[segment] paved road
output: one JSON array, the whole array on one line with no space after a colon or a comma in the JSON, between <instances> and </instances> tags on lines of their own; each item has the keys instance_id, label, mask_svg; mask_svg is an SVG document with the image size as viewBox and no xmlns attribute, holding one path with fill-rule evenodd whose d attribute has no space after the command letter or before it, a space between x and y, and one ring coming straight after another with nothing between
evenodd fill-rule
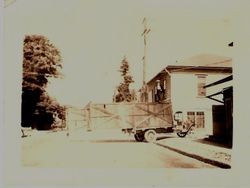
<instances>
[{"instance_id":1,"label":"paved road","mask_svg":"<svg viewBox=\"0 0 250 188\"><path fill-rule=\"evenodd\" d=\"M121 133L113 132L108 132L110 133L100 131L89 133L78 132L76 133L72 133L67 137L65 133L37 132L30 137L22 138L22 162L24 166L41 167L69 167L92 168L169 168L215 168L215 167L177 153L157 145L153 144L135 142L132 136L122 135Z\"/></svg>"}]
</instances>

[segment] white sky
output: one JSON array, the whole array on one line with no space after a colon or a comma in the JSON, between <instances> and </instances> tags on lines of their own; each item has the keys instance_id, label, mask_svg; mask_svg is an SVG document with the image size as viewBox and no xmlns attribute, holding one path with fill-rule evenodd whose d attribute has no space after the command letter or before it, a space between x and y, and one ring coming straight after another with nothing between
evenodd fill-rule
<instances>
[{"instance_id":1,"label":"white sky","mask_svg":"<svg viewBox=\"0 0 250 188\"><path fill-rule=\"evenodd\" d=\"M13 46L22 47L22 40L25 34L39 34L47 36L50 40L61 52L63 60L63 73L66 78L59 80L52 80L48 88L49 93L63 104L83 106L89 101L98 102L111 102L114 89L120 82L120 76L117 71L125 54L130 64L131 73L135 81L134 88L138 89L142 82L143 39L141 35L143 28L142 21L143 17L147 18L148 26L151 30L148 36L147 63L147 80L151 78L168 64L202 53L208 53L231 57L230 51L227 44L235 39L232 30L232 24L234 17L240 10L236 3L224 0L216 1L191 0L187 1L152 0L56 0L17 0L6 8L4 14L4 42L6 60L12 62L16 60L13 54ZM20 55L18 64L21 72L22 52Z\"/></svg>"}]
</instances>

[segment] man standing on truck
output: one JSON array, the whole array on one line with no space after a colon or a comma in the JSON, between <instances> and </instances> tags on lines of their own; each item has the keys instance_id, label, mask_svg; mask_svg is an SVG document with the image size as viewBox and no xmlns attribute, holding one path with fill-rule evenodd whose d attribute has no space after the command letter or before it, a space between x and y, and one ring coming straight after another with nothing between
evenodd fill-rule
<instances>
[{"instance_id":1,"label":"man standing on truck","mask_svg":"<svg viewBox=\"0 0 250 188\"><path fill-rule=\"evenodd\" d=\"M156 102L161 102L163 98L163 89L160 83L160 80L156 80Z\"/></svg>"}]
</instances>

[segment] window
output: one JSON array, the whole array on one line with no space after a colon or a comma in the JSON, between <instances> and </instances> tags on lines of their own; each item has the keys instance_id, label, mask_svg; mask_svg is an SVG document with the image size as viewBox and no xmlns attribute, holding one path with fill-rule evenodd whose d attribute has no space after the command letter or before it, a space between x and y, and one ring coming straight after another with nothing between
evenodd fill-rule
<instances>
[{"instance_id":1,"label":"window","mask_svg":"<svg viewBox=\"0 0 250 188\"><path fill-rule=\"evenodd\" d=\"M196 112L196 127L199 128L204 128L205 120L204 112Z\"/></svg>"},{"instance_id":2,"label":"window","mask_svg":"<svg viewBox=\"0 0 250 188\"><path fill-rule=\"evenodd\" d=\"M198 85L197 89L198 91L197 96L200 97L205 97L206 95L206 88L203 87L206 85L206 77L207 75L200 74L198 75L197 76L198 80L198 84L197 87Z\"/></svg>"},{"instance_id":3,"label":"window","mask_svg":"<svg viewBox=\"0 0 250 188\"><path fill-rule=\"evenodd\" d=\"M187 112L187 120L190 122L195 123L195 127L198 128L204 128L205 126L205 116L204 112L200 111L201 112Z\"/></svg>"},{"instance_id":4,"label":"window","mask_svg":"<svg viewBox=\"0 0 250 188\"><path fill-rule=\"evenodd\" d=\"M187 120L193 123L195 123L195 112L187 112Z\"/></svg>"}]
</instances>

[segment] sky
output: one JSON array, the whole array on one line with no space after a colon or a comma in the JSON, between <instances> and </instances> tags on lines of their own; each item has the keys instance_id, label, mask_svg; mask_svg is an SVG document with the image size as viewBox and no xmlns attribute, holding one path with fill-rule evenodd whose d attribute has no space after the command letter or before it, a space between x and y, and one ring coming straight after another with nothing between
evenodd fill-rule
<instances>
[{"instance_id":1,"label":"sky","mask_svg":"<svg viewBox=\"0 0 250 188\"><path fill-rule=\"evenodd\" d=\"M118 69L125 55L130 65L130 73L136 82L130 88L139 89L142 83L142 76L143 38L141 34L144 28L142 22L143 18L147 17L147 24L150 29L147 40L147 72L146 79L149 80L164 67L202 53L231 57L231 52L227 45L235 39L232 27L235 15L240 11L239 6L233 1L222 0L218 1L192 0L184 1L162 0L59 0L15 0L4 8L4 38L5 58L10 64L14 62L17 68L21 76L22 66L22 40L26 34L40 34L45 36L61 51L63 68L61 72L65 75L63 79L50 80L47 90L51 96L55 98L62 104L80 106L84 106L90 101L100 103L111 102L115 87L120 84L121 78ZM17 49L19 53L13 54L13 49Z\"/></svg>"}]
</instances>

